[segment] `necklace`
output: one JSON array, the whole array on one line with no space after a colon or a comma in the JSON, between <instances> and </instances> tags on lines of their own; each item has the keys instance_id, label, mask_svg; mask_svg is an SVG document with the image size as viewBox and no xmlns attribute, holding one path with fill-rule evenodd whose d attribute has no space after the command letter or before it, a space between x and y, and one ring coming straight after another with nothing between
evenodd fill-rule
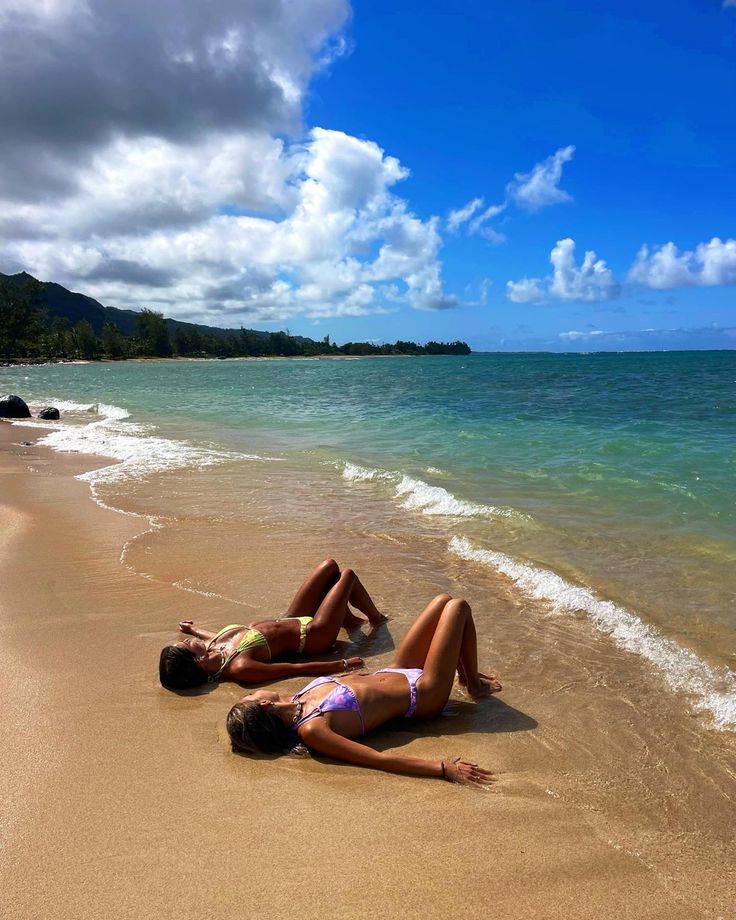
<instances>
[{"instance_id":1,"label":"necklace","mask_svg":"<svg viewBox=\"0 0 736 920\"><path fill-rule=\"evenodd\" d=\"M292 721L292 725L294 725L301 719L303 708L303 704L301 700L296 700L296 712Z\"/></svg>"}]
</instances>

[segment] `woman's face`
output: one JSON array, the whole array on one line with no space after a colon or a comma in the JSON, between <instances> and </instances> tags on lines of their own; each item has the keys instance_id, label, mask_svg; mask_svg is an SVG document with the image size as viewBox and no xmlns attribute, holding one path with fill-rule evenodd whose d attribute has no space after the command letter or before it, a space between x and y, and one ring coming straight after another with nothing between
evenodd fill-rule
<instances>
[{"instance_id":1,"label":"woman's face","mask_svg":"<svg viewBox=\"0 0 736 920\"><path fill-rule=\"evenodd\" d=\"M175 643L175 647L186 649L192 652L196 658L204 657L207 653L207 643L198 638L190 637Z\"/></svg>"},{"instance_id":2,"label":"woman's face","mask_svg":"<svg viewBox=\"0 0 736 920\"><path fill-rule=\"evenodd\" d=\"M243 697L240 702L266 702L276 703L281 701L281 696L277 693L273 691L263 689L259 689Z\"/></svg>"}]
</instances>

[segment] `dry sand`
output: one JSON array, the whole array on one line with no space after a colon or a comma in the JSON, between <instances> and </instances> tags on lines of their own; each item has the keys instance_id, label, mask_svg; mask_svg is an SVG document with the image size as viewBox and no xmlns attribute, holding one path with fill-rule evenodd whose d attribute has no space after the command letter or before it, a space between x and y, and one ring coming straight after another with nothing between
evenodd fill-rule
<instances>
[{"instance_id":1,"label":"dry sand","mask_svg":"<svg viewBox=\"0 0 736 920\"><path fill-rule=\"evenodd\" d=\"M157 657L179 619L192 616L208 625L242 620L243 608L179 591L162 581L138 576L119 563L122 544L148 526L145 520L102 509L90 500L88 487L72 477L94 463L88 458L56 456L44 448L17 445L29 432L0 423L0 688L4 713L0 725L0 886L3 918L10 920L111 918L202 920L212 918L455 917L512 920L527 918L660 918L689 920L729 915L728 879L721 864L676 879L611 838L610 823L557 797L545 784L545 756L529 756L542 731L532 714L514 716L522 730L487 736L471 718L428 726L426 736L407 729L383 733L376 742L422 756L465 755L497 769L502 780L489 792L385 774L303 758L247 760L229 752L223 719L238 690L229 684L192 697L166 693L157 682ZM529 702L509 689L505 704L530 711Z\"/></svg>"}]
</instances>

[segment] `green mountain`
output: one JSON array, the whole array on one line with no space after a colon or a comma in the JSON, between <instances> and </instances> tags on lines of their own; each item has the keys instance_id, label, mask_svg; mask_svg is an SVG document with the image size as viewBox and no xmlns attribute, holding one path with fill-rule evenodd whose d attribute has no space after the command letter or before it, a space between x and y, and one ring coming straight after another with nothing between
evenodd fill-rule
<instances>
[{"instance_id":1,"label":"green mountain","mask_svg":"<svg viewBox=\"0 0 736 920\"><path fill-rule=\"evenodd\" d=\"M378 345L367 342L350 342L338 347L330 342L329 335L320 341L285 333L215 327L171 319L151 310L125 310L103 305L89 296L71 291L56 283L38 281L25 271L14 275L0 274L0 358L10 361L27 360L44 360L151 357L323 356L344 355L414 355L469 354L470 350L466 343L458 341L450 343L428 342L424 345L407 341Z\"/></svg>"},{"instance_id":2,"label":"green mountain","mask_svg":"<svg viewBox=\"0 0 736 920\"><path fill-rule=\"evenodd\" d=\"M14 275L6 275L0 272L0 285L7 284L19 287L33 281L39 289L36 305L46 311L51 321L55 318L66 319L73 325L83 320L89 322L97 336L101 335L105 322L112 321L123 336L136 335L139 312L103 305L89 296L69 290L59 284L52 282L40 282L25 271ZM165 319L171 334L178 329L223 338L227 338L240 334L240 329L229 329ZM271 333L261 331L247 330L253 335L267 338Z\"/></svg>"}]
</instances>

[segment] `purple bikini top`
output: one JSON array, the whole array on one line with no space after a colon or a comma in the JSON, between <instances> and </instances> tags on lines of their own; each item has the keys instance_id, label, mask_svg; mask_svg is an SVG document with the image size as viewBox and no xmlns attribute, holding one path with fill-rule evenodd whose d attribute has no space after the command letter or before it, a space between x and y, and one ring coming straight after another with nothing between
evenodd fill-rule
<instances>
[{"instance_id":1,"label":"purple bikini top","mask_svg":"<svg viewBox=\"0 0 736 920\"><path fill-rule=\"evenodd\" d=\"M323 676L315 679L299 692L292 697L292 701L296 701L307 692L326 683L332 683L336 684L335 688L316 706L307 714L302 717L293 727L294 731L310 719L332 711L353 711L359 715L361 723L361 730L365 733L365 726L362 711L357 696L349 686L330 676Z\"/></svg>"}]
</instances>

